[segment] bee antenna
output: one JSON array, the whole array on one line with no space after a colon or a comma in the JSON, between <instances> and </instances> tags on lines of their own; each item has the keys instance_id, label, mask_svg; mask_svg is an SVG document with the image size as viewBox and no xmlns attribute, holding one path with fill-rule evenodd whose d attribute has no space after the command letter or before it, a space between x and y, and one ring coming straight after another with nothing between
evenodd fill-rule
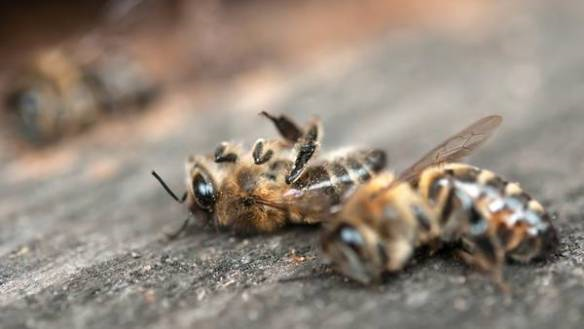
<instances>
[{"instance_id":1,"label":"bee antenna","mask_svg":"<svg viewBox=\"0 0 584 329\"><path fill-rule=\"evenodd\" d=\"M151 173L155 178L162 186L169 195L177 202L181 204L185 202L187 196L187 192L184 193L180 199L176 196L176 195L168 186L160 176L153 170Z\"/></svg>"}]
</instances>

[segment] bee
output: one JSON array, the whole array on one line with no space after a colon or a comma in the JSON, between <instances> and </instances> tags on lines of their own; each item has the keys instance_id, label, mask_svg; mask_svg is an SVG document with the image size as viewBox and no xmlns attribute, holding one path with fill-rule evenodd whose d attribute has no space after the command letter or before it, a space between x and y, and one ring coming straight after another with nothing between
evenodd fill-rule
<instances>
[{"instance_id":1,"label":"bee","mask_svg":"<svg viewBox=\"0 0 584 329\"><path fill-rule=\"evenodd\" d=\"M259 139L250 151L246 151L239 145L232 143L223 143L210 155L190 156L186 163L186 183L187 189L182 198L178 198L155 172L151 173L178 203L185 203L193 216L202 216L219 228L226 228L240 234L267 233L276 231L288 224L314 224L319 222L328 210L324 205L331 206L339 204L341 198L351 187L365 182L383 169L386 163L386 156L383 151L370 149L359 149L349 150L323 157L317 156L322 136L322 128L318 119L313 120L303 129L287 117L283 116L276 117L262 111L262 114L276 126L281 138L270 140ZM168 236L174 238L188 226L188 218L179 231Z\"/></svg>"},{"instance_id":2,"label":"bee","mask_svg":"<svg viewBox=\"0 0 584 329\"><path fill-rule=\"evenodd\" d=\"M122 112L127 112L131 109L143 109L157 96L159 88L139 64L119 52L108 53L107 56L97 56L93 60L85 62L59 48L44 51L20 72L6 98L6 105L8 116L26 139L37 145L47 144L65 136L77 133L96 123L101 116Z\"/></svg>"},{"instance_id":3,"label":"bee","mask_svg":"<svg viewBox=\"0 0 584 329\"><path fill-rule=\"evenodd\" d=\"M463 261L491 275L502 288L507 289L501 274L506 259L524 263L545 257L558 246L558 237L549 215L542 205L521 189L517 183L509 182L490 171L459 163L451 163L471 153L481 145L501 123L502 118L498 116L488 116L476 122L450 138L428 153L420 160L397 176L388 171L384 171L358 189L349 199L343 208L325 228L322 237L322 248L325 255L340 272L355 280L366 284L380 280L383 273L400 271L410 261L415 251L424 247L432 253L447 245L454 246Z\"/></svg>"}]
</instances>

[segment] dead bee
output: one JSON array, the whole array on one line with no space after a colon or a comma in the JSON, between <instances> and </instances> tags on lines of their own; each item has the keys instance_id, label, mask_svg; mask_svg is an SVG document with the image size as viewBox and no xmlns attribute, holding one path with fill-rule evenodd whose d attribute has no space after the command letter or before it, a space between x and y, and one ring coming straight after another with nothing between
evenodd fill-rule
<instances>
[{"instance_id":1,"label":"dead bee","mask_svg":"<svg viewBox=\"0 0 584 329\"><path fill-rule=\"evenodd\" d=\"M549 215L540 204L520 189L516 183L510 183L491 172L464 164L451 163L471 153L488 138L501 121L500 116L490 116L482 119L448 139L398 176L385 171L359 188L350 198L339 214L326 226L322 239L323 252L340 272L362 283L368 283L379 280L384 272L393 272L401 270L411 258L416 248L428 247L432 253L445 245L457 245L459 254L464 261L492 275L497 283L505 287L502 277L502 267L507 259L522 262L527 262L547 255L558 245L558 238Z\"/></svg>"},{"instance_id":2,"label":"dead bee","mask_svg":"<svg viewBox=\"0 0 584 329\"><path fill-rule=\"evenodd\" d=\"M137 63L119 53L110 53L105 56L99 56L87 63L65 53L64 49L56 48L42 53L20 73L6 99L7 112L23 136L35 144L45 144L80 131L94 124L100 116L117 112L126 112L132 109L142 109L157 95L158 87Z\"/></svg>"},{"instance_id":3,"label":"dead bee","mask_svg":"<svg viewBox=\"0 0 584 329\"><path fill-rule=\"evenodd\" d=\"M13 120L19 127L24 136L36 143L41 143L53 140L60 136L78 131L94 123L98 116L97 100L86 84L82 83L83 75L78 66L60 51L55 49L41 54L22 74L14 83L14 89L7 96L7 109Z\"/></svg>"},{"instance_id":4,"label":"dead bee","mask_svg":"<svg viewBox=\"0 0 584 329\"><path fill-rule=\"evenodd\" d=\"M319 120L314 120L307 125L306 129L301 129L291 120L283 116L275 117L263 112L262 114L274 123L282 138L271 140L258 140L249 152L234 144L222 143L212 155L190 157L186 164L187 192L179 200L154 171L153 173L170 195L180 202L185 202L193 215L202 215L220 228L227 228L241 234L271 232L275 231L290 223L309 224L320 222L323 213L327 211L322 205L337 205L349 188L366 181L385 167L386 155L382 150L354 150L324 158L316 157L322 135L322 131ZM179 232L187 226L187 220Z\"/></svg>"}]
</instances>

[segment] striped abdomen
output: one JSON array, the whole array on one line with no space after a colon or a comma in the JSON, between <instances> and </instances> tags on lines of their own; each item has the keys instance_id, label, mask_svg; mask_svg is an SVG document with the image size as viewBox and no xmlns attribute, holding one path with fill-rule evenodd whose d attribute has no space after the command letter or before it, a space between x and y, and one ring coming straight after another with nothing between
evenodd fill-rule
<instances>
[{"instance_id":1,"label":"striped abdomen","mask_svg":"<svg viewBox=\"0 0 584 329\"><path fill-rule=\"evenodd\" d=\"M366 181L386 167L386 155L384 151L378 150L360 150L349 152L343 156L336 157L329 161L324 162L306 167L302 175L290 185L295 190L301 191L303 195L312 196L325 197L327 205L335 205L339 204L345 194L353 187Z\"/></svg>"},{"instance_id":2,"label":"striped abdomen","mask_svg":"<svg viewBox=\"0 0 584 329\"><path fill-rule=\"evenodd\" d=\"M489 171L462 164L448 164L441 168L428 169L422 175L419 182L420 193L437 207L441 229L441 238L447 242L460 240L470 246L471 252L480 249L489 260L504 257L524 262L544 256L552 250L558 243L556 232L547 213L540 203L523 191L518 184L509 182Z\"/></svg>"}]
</instances>

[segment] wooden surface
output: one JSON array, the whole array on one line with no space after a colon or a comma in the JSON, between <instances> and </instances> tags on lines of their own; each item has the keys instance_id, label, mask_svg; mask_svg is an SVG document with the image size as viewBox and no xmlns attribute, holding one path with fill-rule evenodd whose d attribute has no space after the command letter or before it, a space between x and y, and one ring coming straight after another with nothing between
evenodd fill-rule
<instances>
[{"instance_id":1,"label":"wooden surface","mask_svg":"<svg viewBox=\"0 0 584 329\"><path fill-rule=\"evenodd\" d=\"M445 328L453 327L578 328L584 323L584 88L584 52L581 20L584 8L577 0L547 5L543 2L500 4L480 28L465 33L433 30L409 30L389 34L355 51L343 53L308 71L283 76L264 74L241 81L233 91L212 99L192 101L187 90L173 93L159 103L156 110L139 118L107 123L85 135L42 151L17 151L9 145L2 145L0 180L0 328L212 328L257 327L274 328L342 327ZM523 187L559 215L556 224L563 242L558 253L545 263L507 266L506 276L513 289L512 296L504 297L482 277L445 254L419 261L377 287L362 287L331 272L319 258L317 229L295 228L270 236L240 238L195 225L187 237L171 242L164 241L163 232L178 227L187 212L172 201L148 174L155 167L175 189L183 189L183 162L187 154L208 152L224 138L252 142L255 138L276 133L256 113L263 109L287 113L304 121L314 114L320 115L326 128L325 149L350 144L374 145L388 149L392 168L403 168L442 138L485 114L498 113L506 120L493 139L469 161L522 183Z\"/></svg>"}]
</instances>

